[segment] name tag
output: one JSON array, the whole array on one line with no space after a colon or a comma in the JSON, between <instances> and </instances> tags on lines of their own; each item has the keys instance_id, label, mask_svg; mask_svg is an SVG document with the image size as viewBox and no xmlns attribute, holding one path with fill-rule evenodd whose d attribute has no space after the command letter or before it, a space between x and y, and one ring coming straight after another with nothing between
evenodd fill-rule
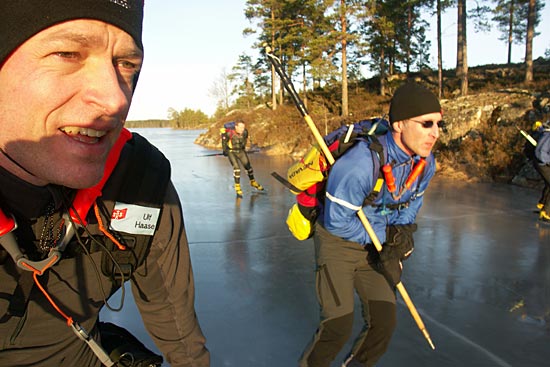
<instances>
[{"instance_id":1,"label":"name tag","mask_svg":"<svg viewBox=\"0 0 550 367\"><path fill-rule=\"evenodd\" d=\"M154 208L118 202L116 202L112 213L110 226L113 230L133 234L152 236L155 232L160 212L160 208Z\"/></svg>"}]
</instances>

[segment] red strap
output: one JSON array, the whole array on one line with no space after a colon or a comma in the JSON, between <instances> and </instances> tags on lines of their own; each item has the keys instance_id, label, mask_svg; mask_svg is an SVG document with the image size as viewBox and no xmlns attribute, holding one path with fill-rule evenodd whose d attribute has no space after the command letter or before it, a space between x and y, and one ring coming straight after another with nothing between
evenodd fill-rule
<instances>
[{"instance_id":1,"label":"red strap","mask_svg":"<svg viewBox=\"0 0 550 367\"><path fill-rule=\"evenodd\" d=\"M88 212L97 198L101 195L103 187L109 178L118 162L122 150L126 142L132 137L132 133L128 129L124 128L111 150L107 159L104 171L104 175L100 182L94 186L84 189L78 191L73 202L73 207L76 211L76 214L71 207L70 213L71 217L74 222L83 226L87 224L85 219Z\"/></svg>"},{"instance_id":2,"label":"red strap","mask_svg":"<svg viewBox=\"0 0 550 367\"><path fill-rule=\"evenodd\" d=\"M11 217L6 216L0 208L0 237L12 231L15 227L15 222L13 218Z\"/></svg>"},{"instance_id":3,"label":"red strap","mask_svg":"<svg viewBox=\"0 0 550 367\"><path fill-rule=\"evenodd\" d=\"M125 144L132 136L131 132L125 128L123 128L119 137L115 143L108 156L105 167L103 179L99 183L92 187L86 189L82 189L77 192L73 205L78 215L77 216L71 208L70 214L74 222L82 225L86 225L85 218L88 212L97 198L101 195L101 190L110 176L119 159L122 149ZM12 231L15 227L15 222L13 218L6 216L0 208L0 237ZM83 224L79 218L82 218Z\"/></svg>"}]
</instances>

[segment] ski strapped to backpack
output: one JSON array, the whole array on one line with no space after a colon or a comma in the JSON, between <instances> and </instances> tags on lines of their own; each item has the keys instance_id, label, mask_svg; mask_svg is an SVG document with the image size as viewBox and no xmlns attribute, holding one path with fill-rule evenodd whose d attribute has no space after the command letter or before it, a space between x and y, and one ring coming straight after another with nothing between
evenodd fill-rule
<instances>
[{"instance_id":1,"label":"ski strapped to backpack","mask_svg":"<svg viewBox=\"0 0 550 367\"><path fill-rule=\"evenodd\" d=\"M385 142L385 136L389 130L389 122L382 118L372 118L348 125L344 125L323 137L335 160L344 155L347 150L360 140L367 141L372 152L374 178L372 190L363 201L362 206L373 205L383 188L385 182L388 191L395 200L399 199L405 190L409 190L416 179L423 174L426 163L425 159L420 159L415 165L404 185L400 190L396 189L391 164L387 164L387 154ZM296 197L296 202L289 211L286 222L290 231L297 240L306 240L313 235L313 226L319 214L321 205L325 195L325 185L331 167L326 160L324 154L316 145L300 160L289 168L286 180L280 178ZM407 207L409 202L395 204L383 204L386 209L392 210Z\"/></svg>"}]
</instances>

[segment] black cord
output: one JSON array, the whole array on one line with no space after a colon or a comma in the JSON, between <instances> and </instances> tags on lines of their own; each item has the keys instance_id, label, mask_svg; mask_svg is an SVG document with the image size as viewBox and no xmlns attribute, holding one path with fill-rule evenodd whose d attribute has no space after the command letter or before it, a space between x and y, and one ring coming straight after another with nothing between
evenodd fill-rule
<instances>
[{"instance_id":1,"label":"black cord","mask_svg":"<svg viewBox=\"0 0 550 367\"><path fill-rule=\"evenodd\" d=\"M120 311L124 307L125 291L124 281L121 281L121 298L119 307L114 307L109 304L107 295L101 281L101 277L98 266L91 256L91 254L77 229L77 226L70 215L68 215L69 220L75 229L75 236L79 245L85 253L92 264L103 298L104 305L110 310L114 312ZM117 271L121 275L121 279L124 279L124 274L119 263L115 259L110 250L100 241L92 235L86 226L82 226L88 236L89 240L94 243L105 253L110 257ZM71 201L68 200L64 203L68 214L70 209L72 209L80 223L84 222L74 207ZM71 203L68 206L67 203Z\"/></svg>"}]
</instances>

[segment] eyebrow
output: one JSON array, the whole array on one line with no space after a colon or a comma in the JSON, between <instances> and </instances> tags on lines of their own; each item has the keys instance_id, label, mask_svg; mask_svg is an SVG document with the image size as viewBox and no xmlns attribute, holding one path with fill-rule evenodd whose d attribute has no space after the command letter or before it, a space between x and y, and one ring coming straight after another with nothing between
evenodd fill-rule
<instances>
[{"instance_id":1,"label":"eyebrow","mask_svg":"<svg viewBox=\"0 0 550 367\"><path fill-rule=\"evenodd\" d=\"M79 44L83 47L91 47L92 45L101 43L103 40L101 36L95 35L90 35L75 31L71 30L63 29L52 33L45 36L42 42L50 43L61 42L73 42ZM143 58L143 52L137 47L125 47L121 51L117 57L139 58Z\"/></svg>"},{"instance_id":2,"label":"eyebrow","mask_svg":"<svg viewBox=\"0 0 550 367\"><path fill-rule=\"evenodd\" d=\"M63 29L49 34L45 36L43 41L50 42L67 41L71 41L80 44L84 46L89 46L90 44L97 43L101 40L99 36L92 36L70 30Z\"/></svg>"}]
</instances>

